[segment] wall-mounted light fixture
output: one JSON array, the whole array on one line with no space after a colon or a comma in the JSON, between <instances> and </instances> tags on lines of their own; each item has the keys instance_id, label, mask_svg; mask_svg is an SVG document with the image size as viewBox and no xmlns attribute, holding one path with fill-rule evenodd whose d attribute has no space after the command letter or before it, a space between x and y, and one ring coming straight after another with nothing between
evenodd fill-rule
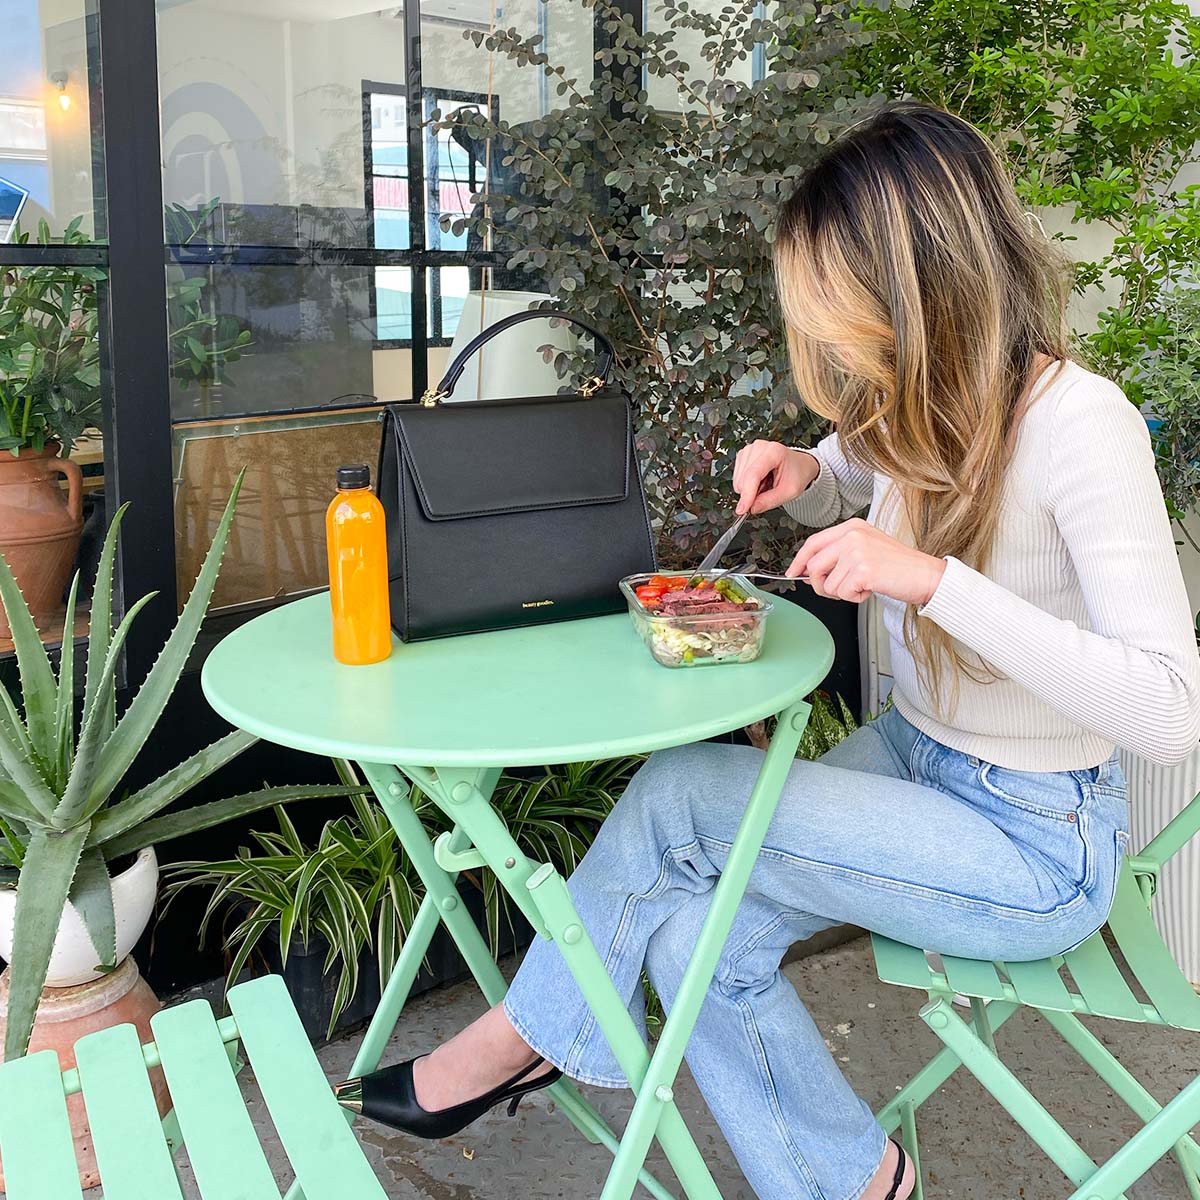
<instances>
[{"instance_id":1,"label":"wall-mounted light fixture","mask_svg":"<svg viewBox=\"0 0 1200 1200\"><path fill-rule=\"evenodd\" d=\"M50 82L59 89L58 102L63 112L67 112L71 108L72 102L71 98L67 91L68 76L66 71L57 71L50 75Z\"/></svg>"}]
</instances>

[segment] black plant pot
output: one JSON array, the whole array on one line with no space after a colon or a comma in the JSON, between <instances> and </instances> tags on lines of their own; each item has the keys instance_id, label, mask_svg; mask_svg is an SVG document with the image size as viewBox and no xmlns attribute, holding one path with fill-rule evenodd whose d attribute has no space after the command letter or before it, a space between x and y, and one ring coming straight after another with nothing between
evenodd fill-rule
<instances>
[{"instance_id":1,"label":"black plant pot","mask_svg":"<svg viewBox=\"0 0 1200 1200\"><path fill-rule=\"evenodd\" d=\"M324 965L329 948L326 938L315 932L307 944L294 939L285 965L282 961L277 926L270 927L260 944L268 971L281 975L309 1039L315 1043L326 1041L337 982L338 968L326 975ZM471 972L444 927L439 926L410 992L410 998L466 979ZM368 946L359 957L359 987L333 1028L334 1039L366 1027L377 1008L380 997L377 956ZM527 947L534 933L519 912L511 924L502 920L500 932L500 957ZM458 891L478 928L484 929L483 894L468 880L459 880Z\"/></svg>"}]
</instances>

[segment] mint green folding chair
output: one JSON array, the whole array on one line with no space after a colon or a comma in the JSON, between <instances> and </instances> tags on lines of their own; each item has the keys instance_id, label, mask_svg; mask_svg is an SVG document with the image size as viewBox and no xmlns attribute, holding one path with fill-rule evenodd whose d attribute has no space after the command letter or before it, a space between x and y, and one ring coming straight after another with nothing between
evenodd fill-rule
<instances>
[{"instance_id":1,"label":"mint green folding chair","mask_svg":"<svg viewBox=\"0 0 1200 1200\"><path fill-rule=\"evenodd\" d=\"M888 1133L900 1127L904 1144L917 1166L916 1200L924 1200L914 1113L961 1066L966 1067L1075 1185L1069 1200L1116 1200L1164 1154L1173 1152L1192 1200L1200 1200L1200 1148L1187 1132L1200 1121L1200 1077L1162 1106L1079 1020L1081 1015L1200 1031L1200 999L1168 951L1149 911L1162 866L1200 830L1200 795L1139 853L1124 861L1107 927L1065 955L1037 961L1006 963L944 957L942 971L931 965L923 951L876 935L873 939L878 976L885 982L926 991L929 999L919 1014L945 1046L878 1114ZM1003 1062L994 1034L1022 1005L1038 1012L1144 1125L1102 1166L1097 1166ZM953 1003L956 994L970 999L971 1020L961 1017ZM1123 971L1108 947L1113 942L1125 961Z\"/></svg>"},{"instance_id":2,"label":"mint green folding chair","mask_svg":"<svg viewBox=\"0 0 1200 1200\"><path fill-rule=\"evenodd\" d=\"M142 1046L132 1025L117 1026L83 1038L75 1045L77 1069L61 1073L56 1053L45 1050L0 1066L0 1151L8 1200L80 1200L81 1193L65 1097L82 1090L105 1200L183 1200L175 1154L185 1153L204 1200L279 1200L280 1191L250 1118L237 1080L238 1054L245 1055L296 1178L309 1200L385 1200L386 1195L365 1159L342 1109L338 1106L279 976L267 976L230 989L230 1016L217 1021L207 1001L197 1000L161 1011L151 1021L154 1042ZM161 1066L175 1107L165 1120L160 1118L148 1073Z\"/></svg>"}]
</instances>

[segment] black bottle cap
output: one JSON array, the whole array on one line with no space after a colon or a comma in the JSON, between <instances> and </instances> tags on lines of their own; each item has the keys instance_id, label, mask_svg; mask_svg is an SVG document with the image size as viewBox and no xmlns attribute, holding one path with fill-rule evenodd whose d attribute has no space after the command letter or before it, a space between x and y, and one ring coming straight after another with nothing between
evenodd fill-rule
<instances>
[{"instance_id":1,"label":"black bottle cap","mask_svg":"<svg viewBox=\"0 0 1200 1200\"><path fill-rule=\"evenodd\" d=\"M364 463L339 466L336 475L337 487L343 490L365 488L370 486L370 467Z\"/></svg>"}]
</instances>

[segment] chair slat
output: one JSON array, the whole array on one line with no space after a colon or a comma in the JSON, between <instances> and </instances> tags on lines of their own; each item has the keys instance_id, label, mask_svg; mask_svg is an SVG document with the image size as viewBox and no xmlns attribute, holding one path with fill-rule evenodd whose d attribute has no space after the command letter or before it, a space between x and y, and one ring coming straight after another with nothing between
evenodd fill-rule
<instances>
[{"instance_id":1,"label":"chair slat","mask_svg":"<svg viewBox=\"0 0 1200 1200\"><path fill-rule=\"evenodd\" d=\"M207 1200L279 1200L279 1193L243 1101L238 1084L209 1005L200 999L161 1011L152 1018L151 1025L188 1154L201 1194Z\"/></svg>"},{"instance_id":2,"label":"chair slat","mask_svg":"<svg viewBox=\"0 0 1200 1200\"><path fill-rule=\"evenodd\" d=\"M246 1054L282 1142L307 1200L339 1200L345 1196L359 1200L386 1200L386 1195L363 1155L343 1110L337 1105L280 976L266 976L231 989L228 999Z\"/></svg>"},{"instance_id":3,"label":"chair slat","mask_svg":"<svg viewBox=\"0 0 1200 1200\"><path fill-rule=\"evenodd\" d=\"M965 996L989 999L1005 999L1005 991L992 963L984 960L976 960L943 955L942 959L948 983L955 992Z\"/></svg>"},{"instance_id":4,"label":"chair slat","mask_svg":"<svg viewBox=\"0 0 1200 1200\"><path fill-rule=\"evenodd\" d=\"M1128 987L1106 946L1100 933L1096 933L1075 949L1064 956L1067 965L1085 1003L1091 1013L1131 1021L1144 1022L1146 1017L1141 1005Z\"/></svg>"},{"instance_id":5,"label":"chair slat","mask_svg":"<svg viewBox=\"0 0 1200 1200\"><path fill-rule=\"evenodd\" d=\"M0 1069L0 1155L3 1161L7 1200L81 1200L82 1194L59 1062L54 1051L45 1050L3 1065Z\"/></svg>"},{"instance_id":6,"label":"chair slat","mask_svg":"<svg viewBox=\"0 0 1200 1200\"><path fill-rule=\"evenodd\" d=\"M85 1037L76 1044L75 1053L105 1200L183 1200L173 1162L162 1131L162 1124L136 1029L131 1025L121 1025Z\"/></svg>"},{"instance_id":7,"label":"chair slat","mask_svg":"<svg viewBox=\"0 0 1200 1200\"><path fill-rule=\"evenodd\" d=\"M1195 1030L1200 1029L1200 999L1170 953L1142 898L1131 872L1123 870L1119 879L1116 897L1109 918L1109 926L1131 970L1164 1021L1173 1026Z\"/></svg>"},{"instance_id":8,"label":"chair slat","mask_svg":"<svg viewBox=\"0 0 1200 1200\"><path fill-rule=\"evenodd\" d=\"M1036 1008L1068 1012L1073 1011L1074 1003L1057 970L1055 960L1044 959L1035 961L1008 963L1003 965L1021 1003Z\"/></svg>"},{"instance_id":9,"label":"chair slat","mask_svg":"<svg viewBox=\"0 0 1200 1200\"><path fill-rule=\"evenodd\" d=\"M900 986L926 989L931 984L931 973L923 951L876 934L872 938L878 976L882 981Z\"/></svg>"}]
</instances>

